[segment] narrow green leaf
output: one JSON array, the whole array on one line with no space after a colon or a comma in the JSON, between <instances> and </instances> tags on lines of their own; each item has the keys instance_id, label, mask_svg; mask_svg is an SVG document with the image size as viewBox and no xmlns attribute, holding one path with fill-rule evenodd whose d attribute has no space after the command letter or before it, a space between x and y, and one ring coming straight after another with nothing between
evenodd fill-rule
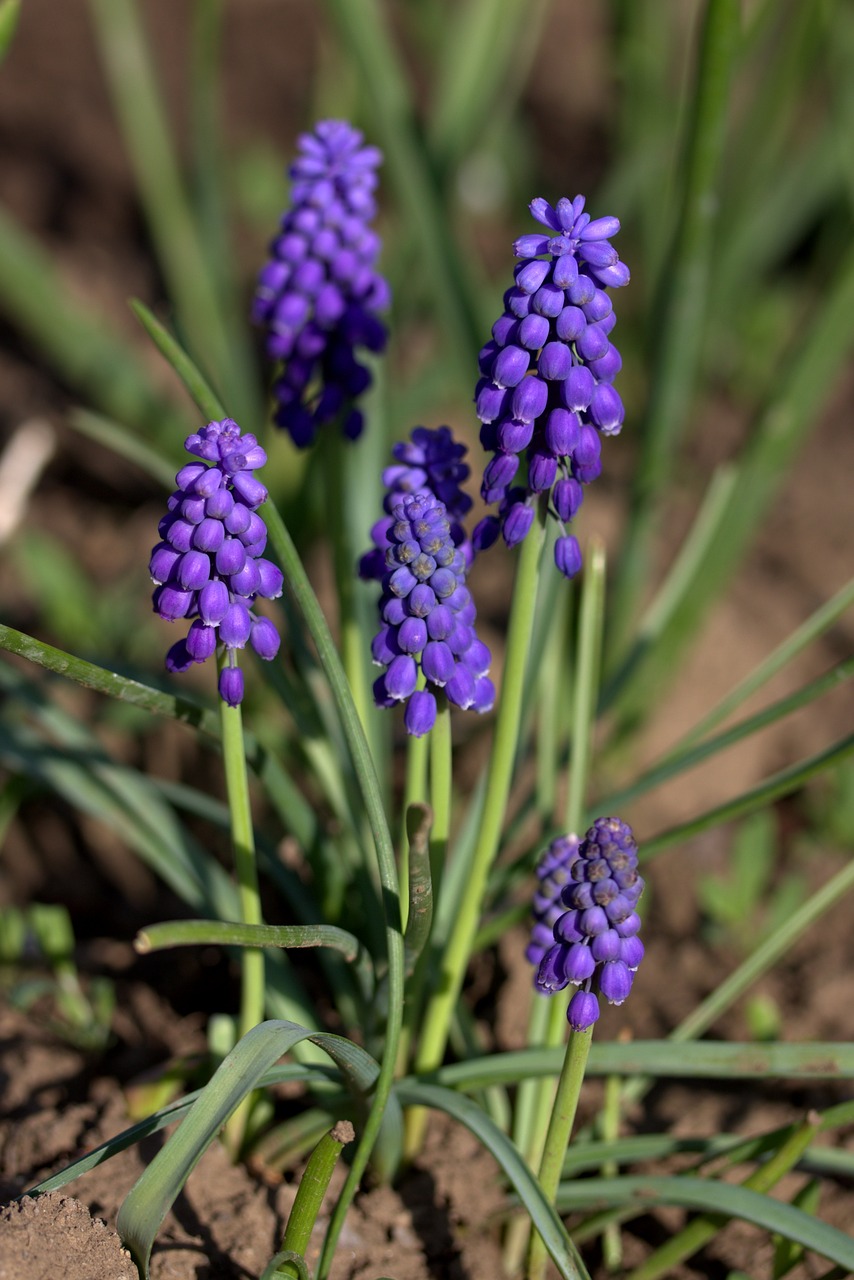
<instances>
[{"instance_id":1,"label":"narrow green leaf","mask_svg":"<svg viewBox=\"0 0 854 1280\"><path fill-rule=\"evenodd\" d=\"M227 416L222 404L196 365L170 333L139 299L131 299L130 307L158 349L179 377L202 414L209 420L221 420Z\"/></svg>"},{"instance_id":2,"label":"narrow green leaf","mask_svg":"<svg viewBox=\"0 0 854 1280\"><path fill-rule=\"evenodd\" d=\"M404 67L390 30L389 16L378 0L363 0L356 6L348 0L326 0L326 7L351 58L355 59L372 113L372 131L383 149L404 219L416 238L426 285L433 291L437 315L441 315L445 350L458 373L461 386L468 385L482 338L476 298L467 286L468 269L450 233L448 218L432 175L429 158L416 125L410 75Z\"/></svg>"},{"instance_id":3,"label":"narrow green leaf","mask_svg":"<svg viewBox=\"0 0 854 1280\"><path fill-rule=\"evenodd\" d=\"M340 1068L356 1093L364 1095L377 1080L377 1064L364 1051L343 1038L323 1033L311 1033L305 1028L283 1021L267 1021L254 1028L236 1045L198 1096L179 1127L146 1168L124 1201L117 1219L117 1228L125 1246L129 1249L144 1278L148 1280L151 1249L164 1218L190 1173L225 1122L242 1100L256 1088L269 1068L300 1041L309 1040L324 1050Z\"/></svg>"},{"instance_id":4,"label":"narrow green leaf","mask_svg":"<svg viewBox=\"0 0 854 1280\"><path fill-rule=\"evenodd\" d=\"M247 330L226 315L201 248L202 241L187 198L146 33L135 0L90 0L93 22L116 111L158 257L176 307L178 321L191 349L221 381L223 392L239 414L254 422L260 417L257 393L253 385L249 361Z\"/></svg>"},{"instance_id":5,"label":"narrow green leaf","mask_svg":"<svg viewBox=\"0 0 854 1280\"><path fill-rule=\"evenodd\" d=\"M646 1075L658 1078L736 1079L797 1078L829 1079L854 1077L854 1046L847 1043L731 1043L712 1041L679 1043L669 1040L592 1043L586 1071L588 1075ZM509 1084L532 1077L557 1076L563 1064L564 1050L562 1046L547 1048L538 1047L493 1055L448 1065L418 1079L469 1091L500 1083Z\"/></svg>"},{"instance_id":6,"label":"narrow green leaf","mask_svg":"<svg viewBox=\"0 0 854 1280\"><path fill-rule=\"evenodd\" d=\"M597 812L618 812L632 801L713 756L800 709L844 683L854 675L854 658L849 658L793 693L782 698L736 724L721 734L708 738L698 746L686 749L686 743L696 739L697 734L693 732L676 748L668 753L664 760L647 771L626 787L604 798L597 799L595 807Z\"/></svg>"},{"instance_id":7,"label":"narrow green leaf","mask_svg":"<svg viewBox=\"0 0 854 1280\"><path fill-rule=\"evenodd\" d=\"M553 1207L546 1199L536 1179L507 1135L501 1132L476 1104L452 1091L433 1084L403 1081L396 1086L395 1092L403 1106L421 1106L443 1111L470 1130L494 1157L520 1197L560 1274L566 1280L589 1280L588 1272Z\"/></svg>"},{"instance_id":8,"label":"narrow green leaf","mask_svg":"<svg viewBox=\"0 0 854 1280\"><path fill-rule=\"evenodd\" d=\"M46 355L58 373L108 415L149 431L152 423L158 424L161 437L181 429L175 407L155 392L145 366L125 343L118 339L107 321L72 295L50 256L0 208L0 306L11 322Z\"/></svg>"},{"instance_id":9,"label":"narrow green leaf","mask_svg":"<svg viewBox=\"0 0 854 1280\"><path fill-rule=\"evenodd\" d=\"M708 1211L748 1222L781 1235L849 1269L854 1271L854 1240L836 1228L821 1222L792 1206L747 1188L710 1179L691 1177L632 1176L610 1179L586 1178L560 1187L557 1204L561 1212L631 1204L640 1209L662 1204L670 1204L704 1212Z\"/></svg>"},{"instance_id":10,"label":"narrow green leaf","mask_svg":"<svg viewBox=\"0 0 854 1280\"><path fill-rule=\"evenodd\" d=\"M660 283L652 367L652 383L641 436L643 445L634 485L634 506L627 548L621 567L616 605L616 642L622 647L633 613L648 580L651 539L655 525L653 513L657 499L672 472L678 440L684 430L694 391L705 321L709 276L713 258L714 232L720 204L721 163L729 107L730 83L740 41L740 6L737 0L706 0L686 142L678 228Z\"/></svg>"},{"instance_id":11,"label":"narrow green leaf","mask_svg":"<svg viewBox=\"0 0 854 1280\"><path fill-rule=\"evenodd\" d=\"M854 732L825 750L767 779L756 787L729 801L690 820L644 841L641 856L644 860L654 857L673 844L682 843L702 831L753 812L801 788L808 780L854 751Z\"/></svg>"},{"instance_id":12,"label":"narrow green leaf","mask_svg":"<svg viewBox=\"0 0 854 1280\"><path fill-rule=\"evenodd\" d=\"M6 57L16 30L20 12L20 0L1 0L0 5L0 62Z\"/></svg>"},{"instance_id":13,"label":"narrow green leaf","mask_svg":"<svg viewBox=\"0 0 854 1280\"><path fill-rule=\"evenodd\" d=\"M166 489L173 489L176 466L183 465L176 459L176 463L171 463L139 436L132 433L126 425L103 416L81 409L73 409L67 419L72 427L88 438L96 441L135 465ZM180 437L176 435L176 446Z\"/></svg>"}]
</instances>

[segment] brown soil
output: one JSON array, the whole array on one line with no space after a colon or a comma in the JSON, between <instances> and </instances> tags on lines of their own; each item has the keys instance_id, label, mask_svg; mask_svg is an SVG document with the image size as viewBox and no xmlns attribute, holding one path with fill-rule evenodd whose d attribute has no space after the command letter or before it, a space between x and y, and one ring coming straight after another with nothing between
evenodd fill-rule
<instances>
[{"instance_id":1,"label":"brown soil","mask_svg":"<svg viewBox=\"0 0 854 1280\"><path fill-rule=\"evenodd\" d=\"M125 1088L176 1056L204 1050L204 1013L224 1006L235 977L218 957L208 953L178 963L135 959L128 942L142 924L180 911L174 899L112 837L59 802L40 799L11 827L0 864L0 904L65 900L74 918L82 973L110 976L120 992L113 1043L103 1055L84 1054L48 1033L41 1018L0 1006L0 1173L7 1206L0 1214L0 1280L131 1280L136 1274L113 1229L117 1207L163 1138L159 1136L103 1165L67 1189L35 1200L13 1197L128 1124ZM159 285L100 74L82 0L28 0L13 52L0 74L0 149L3 203L43 243L81 295L97 301L118 331L137 338L124 299L132 293L157 302ZM836 395L744 570L711 618L705 637L644 740L648 759L660 752L843 582L850 572L850 476L854 471L854 441L849 426L854 387L849 379ZM509 1209L497 1168L469 1134L434 1119L423 1155L394 1189L367 1186L350 1213L333 1274L337 1280L393 1276L398 1280L491 1280L500 1275L500 1224ZM47 416L59 434L59 450L25 516L25 528L45 528L77 548L108 594L149 548L154 495L136 473L63 430L67 396L27 344L4 328L2 425L9 431L33 415ZM217 1144L204 1157L166 1221L151 1264L153 1280L252 1280L278 1247L299 1174L273 1180L231 1165ZM694 891L699 875L723 870L728 845L720 831L664 856L652 866L647 958L629 1006L605 1012L598 1035L607 1040L628 1025L636 1038L665 1036L740 958L703 936ZM233 146L261 136L285 158L302 123L322 51L315 7L307 0L257 0L228 8L227 135ZM580 187L598 175L607 116L601 88L602 35L593 5L558 4L528 94L527 111L544 125L544 164L561 174L572 164ZM666 827L834 740L850 727L853 705L840 696L739 748L636 806L631 816L641 835ZM661 1083L626 1121L629 1130L753 1134L841 1099L842 1090L829 1084L785 1085L771 1081L745 1088ZM854 951L847 912L841 905L758 988L777 1002L787 1040L850 1040L854 1029L849 990ZM488 1048L516 1048L522 1043L530 990L520 931L508 935L477 971L470 991ZM755 1277L770 1275L770 1244L748 1226L732 1224L675 1278L722 1280L733 1267ZM183 62L190 5L152 0L142 7L155 38L172 110L184 120ZM210 759L199 761L190 737L166 726L129 748L164 776L185 780L211 772ZM849 616L768 690L779 697L851 652L854 624ZM592 490L584 520L615 545L622 517L621 487L614 471ZM626 1264L636 1265L682 1218L670 1211L638 1218L625 1231ZM704 475L743 428L717 406L691 464ZM0 574L10 622L27 629L36 613L25 586L7 565ZM821 1217L848 1231L854 1223L852 1188L827 1182L822 1193ZM485 618L498 619L506 597L505 580L482 583ZM732 1040L748 1035L743 1007L737 1006L714 1030ZM576 128L560 118L569 58L574 68ZM803 826L802 810L792 803L780 810L789 848ZM833 853L808 865L810 880L822 883L839 863ZM581 1120L591 1117L602 1095L598 1081L585 1087ZM789 1274L796 1280L820 1276L825 1264L809 1257ZM94 700L66 690L67 705L84 720ZM246 232L247 277L262 247ZM605 1277L595 1248L588 1257L594 1277ZM787 1196L804 1180L796 1175L780 1187ZM559 23L572 25L573 41L560 40ZM680 518L686 521L694 502L686 496Z\"/></svg>"}]
</instances>

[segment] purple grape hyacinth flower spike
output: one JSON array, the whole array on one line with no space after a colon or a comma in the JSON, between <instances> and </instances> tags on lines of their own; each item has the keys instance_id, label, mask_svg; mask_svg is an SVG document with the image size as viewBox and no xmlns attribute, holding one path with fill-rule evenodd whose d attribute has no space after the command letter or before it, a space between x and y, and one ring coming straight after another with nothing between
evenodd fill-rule
<instances>
[{"instance_id":1,"label":"purple grape hyacinth flower spike","mask_svg":"<svg viewBox=\"0 0 854 1280\"><path fill-rule=\"evenodd\" d=\"M385 278L374 269L382 242L370 225L376 213L374 194L381 154L377 148L363 145L363 134L344 121L325 120L299 139L300 154L290 167L292 206L282 217L279 234L270 245L271 258L260 272L252 310L252 320L264 328L267 357L283 366L272 390L277 407L273 418L301 448L311 444L319 427L340 417L346 437L358 438L364 422L355 402L371 383L370 371L355 356L360 347L378 353L385 345L386 331L377 314L388 307L391 293Z\"/></svg>"},{"instance_id":2,"label":"purple grape hyacinth flower spike","mask_svg":"<svg viewBox=\"0 0 854 1280\"><path fill-rule=\"evenodd\" d=\"M444 425L434 429L418 426L412 430L410 441L396 442L392 450L395 461L382 472L382 480L388 491L384 499L385 516L375 523L371 530L373 549L362 556L359 562L359 576L366 580L381 579L386 569L386 553L389 547L388 533L394 523L391 509L400 496L410 493L429 493L445 506L452 541L463 553L468 567L471 563L472 550L461 523L473 505L472 500L461 487L470 475L470 469L463 459L467 450L465 445L454 440L450 428Z\"/></svg>"},{"instance_id":3,"label":"purple grape hyacinth flower spike","mask_svg":"<svg viewBox=\"0 0 854 1280\"><path fill-rule=\"evenodd\" d=\"M486 515L473 532L474 550L486 549L501 535L510 547L522 541L533 523L535 502L541 493L551 494L550 514L562 526L554 551L556 568L566 577L573 577L582 566L578 540L566 530L582 502L583 488L601 473L601 438L620 433L625 409L612 383L621 366L620 354L609 338L616 320L607 290L628 284L630 273L609 241L621 226L614 216L591 220L582 196L560 199L555 206L538 197L529 209L546 230L520 237L513 246L520 263L515 270L515 284L504 296L505 307L480 355L481 378L474 394L483 447L494 454L485 469L481 493L486 504L498 504L497 514Z\"/></svg>"},{"instance_id":4,"label":"purple grape hyacinth flower spike","mask_svg":"<svg viewBox=\"0 0 854 1280\"><path fill-rule=\"evenodd\" d=\"M399 702L406 703L404 721L407 732L417 738L431 731L437 716L437 694L443 692L453 705L482 712L491 710L496 692L488 674L492 655L475 634L476 609L465 583L466 558L454 541L446 508L428 489L394 497L391 507L391 524L386 533L385 572L382 578L383 592L379 602L381 626L372 643L373 662L386 669L373 685L376 705L390 707Z\"/></svg>"},{"instance_id":5,"label":"purple grape hyacinth flower spike","mask_svg":"<svg viewBox=\"0 0 854 1280\"><path fill-rule=\"evenodd\" d=\"M537 872L540 884L534 898L534 928L526 957L539 967L533 984L540 993L548 996L572 984L578 987L569 1004L567 1017L572 1030L586 1031L600 1016L598 995L612 1003L621 1005L629 993L645 949L638 936L641 923L636 908L645 883L637 871L637 847L631 829L617 817L597 818L581 842L573 835L552 842L541 859Z\"/></svg>"},{"instance_id":6,"label":"purple grape hyacinth flower spike","mask_svg":"<svg viewBox=\"0 0 854 1280\"><path fill-rule=\"evenodd\" d=\"M185 440L185 448L194 458L176 476L176 489L167 502L168 511L157 527L162 540L153 548L148 569L155 585L153 608L166 621L191 620L188 634L171 647L166 658L167 671L182 672L219 652L225 659L219 678L220 697L232 707L243 701L244 677L237 663L237 652L248 643L262 659L273 660L281 643L275 624L252 609L255 598L276 598L282 594L283 576L277 566L263 557L268 531L257 509L267 500L267 488L252 474L266 463L266 455L253 434L242 434L236 422L226 419L209 423Z\"/></svg>"}]
</instances>

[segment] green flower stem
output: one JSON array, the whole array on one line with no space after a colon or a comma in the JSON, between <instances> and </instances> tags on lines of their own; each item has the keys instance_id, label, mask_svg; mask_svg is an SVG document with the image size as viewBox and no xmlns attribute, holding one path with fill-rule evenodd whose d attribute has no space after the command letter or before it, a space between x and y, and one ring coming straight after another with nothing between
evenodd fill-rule
<instances>
[{"instance_id":1,"label":"green flower stem","mask_svg":"<svg viewBox=\"0 0 854 1280\"><path fill-rule=\"evenodd\" d=\"M346 1212L356 1192L380 1129L393 1081L402 1021L404 990L404 954L400 915L400 896L393 846L383 805L382 794L370 750L342 666L324 616L289 533L273 503L264 508L270 539L291 591L304 616L335 699L373 837L382 889L388 962L388 1014L384 1050L370 1110L343 1189L330 1220L317 1273L318 1280L323 1280L329 1271Z\"/></svg>"},{"instance_id":2,"label":"green flower stem","mask_svg":"<svg viewBox=\"0 0 854 1280\"><path fill-rule=\"evenodd\" d=\"M511 782L522 711L522 697L537 594L539 560L545 532L546 501L541 499L536 520L521 548L509 625L505 668L491 756L489 762L482 822L458 911L452 925L434 993L427 1008L416 1066L417 1071L430 1071L441 1064L455 1007L476 933L488 875L498 849Z\"/></svg>"},{"instance_id":3,"label":"green flower stem","mask_svg":"<svg viewBox=\"0 0 854 1280\"><path fill-rule=\"evenodd\" d=\"M622 1081L618 1075L610 1075L605 1079L604 1102L600 1118L600 1131L603 1142L617 1142L619 1135L621 1112L621 1093ZM612 1273L616 1272L622 1267L622 1240L618 1222L614 1221L606 1224L603 1229L602 1242L603 1260L608 1271ZM601 1168L602 1176L608 1178L618 1176L619 1168L615 1161L606 1161Z\"/></svg>"},{"instance_id":4,"label":"green flower stem","mask_svg":"<svg viewBox=\"0 0 854 1280\"><path fill-rule=\"evenodd\" d=\"M433 822L430 839L430 859L432 886L434 901L439 897L450 831L452 804L452 743L450 706L444 694L439 694L436 723L429 735L430 763L430 802L433 813Z\"/></svg>"},{"instance_id":5,"label":"green flower stem","mask_svg":"<svg viewBox=\"0 0 854 1280\"><path fill-rule=\"evenodd\" d=\"M339 611L340 650L344 669L362 726L370 743L370 714L373 704L367 676L367 652L365 640L360 628L356 602L356 569L347 517L347 504L351 486L347 482L348 457L346 450L353 447L336 429L326 433L321 445L326 451L324 473L328 483L328 514L331 533L334 571Z\"/></svg>"},{"instance_id":6,"label":"green flower stem","mask_svg":"<svg viewBox=\"0 0 854 1280\"><path fill-rule=\"evenodd\" d=\"M304 1258L307 1247L333 1172L344 1146L354 1140L355 1132L350 1121L341 1121L322 1137L309 1158L290 1213L282 1245L282 1252L291 1252ZM275 1274L284 1277L293 1277L299 1275L292 1263L284 1263Z\"/></svg>"},{"instance_id":7,"label":"green flower stem","mask_svg":"<svg viewBox=\"0 0 854 1280\"><path fill-rule=\"evenodd\" d=\"M592 539L588 551L579 612L578 658L573 684L570 765L564 828L570 833L578 833L582 822L599 685L605 594L606 551L600 539ZM554 1090L550 1079L522 1081L519 1087L517 1121L514 1138L533 1168L543 1156ZM565 1032L568 998L565 993L534 1001L528 1033L527 1044L555 1048L562 1043ZM521 1225L509 1234L505 1251L505 1261L510 1271L516 1270L527 1242L528 1223L520 1218Z\"/></svg>"},{"instance_id":8,"label":"green flower stem","mask_svg":"<svg viewBox=\"0 0 854 1280\"><path fill-rule=\"evenodd\" d=\"M566 1150L569 1144L592 1038L592 1027L582 1032L571 1031L562 1070L558 1084L538 1177L539 1184L550 1203L554 1203ZM545 1246L539 1233L533 1232L528 1261L528 1280L543 1280L548 1259Z\"/></svg>"},{"instance_id":9,"label":"green flower stem","mask_svg":"<svg viewBox=\"0 0 854 1280\"><path fill-rule=\"evenodd\" d=\"M407 926L409 895L409 838L407 824L407 816L411 805L425 803L427 794L427 774L429 743L429 736L416 737L407 734L406 769L401 824L399 866L402 924L404 932ZM426 683L423 673L419 671L418 690L423 689Z\"/></svg>"},{"instance_id":10,"label":"green flower stem","mask_svg":"<svg viewBox=\"0 0 854 1280\"><path fill-rule=\"evenodd\" d=\"M429 856L431 888L434 907L439 898L450 829L452 798L452 744L450 706L444 694L439 692L436 722L429 735L430 799L433 820L429 840ZM407 1053L421 1010L427 966L426 955L416 969L407 994L407 1014L405 1020L405 1036ZM404 1152L408 1158L414 1157L420 1149L428 1116L427 1109L416 1107L408 1110L405 1120ZM405 1060L400 1060L400 1070L405 1071Z\"/></svg>"},{"instance_id":11,"label":"green flower stem","mask_svg":"<svg viewBox=\"0 0 854 1280\"><path fill-rule=\"evenodd\" d=\"M263 924L255 852L254 833L250 804L241 710L240 706L232 707L221 700L221 732L227 796L231 820L231 834L241 920L245 925ZM238 1024L238 1038L242 1038L264 1019L264 954L260 948L250 948L241 952L241 994ZM227 1141L234 1155L239 1154L252 1102L249 1094L231 1116L226 1126Z\"/></svg>"}]
</instances>

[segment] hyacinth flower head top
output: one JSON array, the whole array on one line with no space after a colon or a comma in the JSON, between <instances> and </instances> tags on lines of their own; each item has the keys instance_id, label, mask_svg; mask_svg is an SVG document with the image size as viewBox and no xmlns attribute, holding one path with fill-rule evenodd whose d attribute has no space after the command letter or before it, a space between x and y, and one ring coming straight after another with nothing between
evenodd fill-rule
<instances>
[{"instance_id":1,"label":"hyacinth flower head top","mask_svg":"<svg viewBox=\"0 0 854 1280\"><path fill-rule=\"evenodd\" d=\"M283 576L277 566L263 557L268 532L258 509L267 499L267 490L253 473L266 463L266 455L253 434L242 434L236 422L228 419L211 422L185 440L185 449L195 458L176 474L176 489L167 502L168 511L157 528L162 539L153 549L148 570L155 585L153 608L166 621L191 620L187 635L170 647L165 664L171 672L184 672L194 663L202 663L219 651L223 661L218 687L222 699L233 707L243 701L244 677L237 663L237 652L248 643L262 659L273 660L281 642L273 622L255 613L252 606L257 597L273 599L282 594Z\"/></svg>"},{"instance_id":2,"label":"hyacinth flower head top","mask_svg":"<svg viewBox=\"0 0 854 1280\"><path fill-rule=\"evenodd\" d=\"M581 842L574 836L560 837L545 850L537 869L538 887L534 897L534 924L526 958L538 966L534 988L548 996L572 984L578 987L569 1004L567 1018L573 1030L584 1031L600 1018L598 994L615 1004L624 1003L645 950L638 936L641 923L636 908L645 884L637 869L637 847L631 829L617 817L597 818Z\"/></svg>"},{"instance_id":3,"label":"hyacinth flower head top","mask_svg":"<svg viewBox=\"0 0 854 1280\"><path fill-rule=\"evenodd\" d=\"M383 471L382 480L388 491L384 499L385 516L376 522L370 532L375 547L360 558L359 575L365 580L381 579L386 571L386 556L389 546L388 534L394 523L393 506L403 495L424 492L431 494L445 506L451 540L463 553L467 565L471 564L472 550L461 523L473 505L471 497L460 487L470 476L470 468L463 460L467 451L465 445L455 441L449 427L441 426L435 429L417 426L412 431L410 440L396 442L392 450L394 462Z\"/></svg>"},{"instance_id":4,"label":"hyacinth flower head top","mask_svg":"<svg viewBox=\"0 0 854 1280\"><path fill-rule=\"evenodd\" d=\"M326 120L317 124L313 132L299 137L300 154L290 167L292 205L281 218L280 232L270 246L271 257L260 273L252 310L253 321L264 328L267 357L284 365L273 386L276 424L287 430L298 446L309 446L321 426L340 417L345 435L355 440L361 432L364 420L355 402L371 383L370 371L355 356L360 347L377 353L385 346L386 330L377 313L389 306L390 292L386 280L374 268L382 243L370 225L376 214L375 191L381 154L377 148L363 145L363 135L345 121Z\"/></svg>"},{"instance_id":5,"label":"hyacinth flower head top","mask_svg":"<svg viewBox=\"0 0 854 1280\"><path fill-rule=\"evenodd\" d=\"M629 271L609 241L621 226L614 216L591 220L579 195L573 201L563 197L555 206L538 197L529 208L546 231L522 236L513 246L520 263L515 270L515 285L505 293L505 307L480 355L481 376L475 396L483 446L494 455L485 468L481 493L486 503L499 505L497 514L487 515L473 532L474 547L485 550L501 534L510 547L524 540L533 522L536 496L550 493L550 513L562 526L554 552L557 569L570 578L581 568L580 547L566 529L582 503L583 488L601 473L601 437L619 434L625 414L613 382L622 361L609 336L616 322L608 290L628 284ZM522 454L527 462L519 475Z\"/></svg>"},{"instance_id":6,"label":"hyacinth flower head top","mask_svg":"<svg viewBox=\"0 0 854 1280\"><path fill-rule=\"evenodd\" d=\"M460 708L486 712L494 705L495 688L488 674L491 658L488 647L475 635L476 608L466 584L467 557L454 535L454 526L445 504L436 497L429 485L429 474L419 465L413 472L424 477L424 484L414 492L390 492L390 521L374 528L375 550L362 559L362 576L374 577L377 553L383 554L382 594L379 601L380 627L372 643L372 660L386 669L373 685L376 705L390 708L399 702L405 704L404 724L408 733L418 738L431 731L436 720L439 696ZM399 472L393 467L392 484L401 480Z\"/></svg>"}]
</instances>

